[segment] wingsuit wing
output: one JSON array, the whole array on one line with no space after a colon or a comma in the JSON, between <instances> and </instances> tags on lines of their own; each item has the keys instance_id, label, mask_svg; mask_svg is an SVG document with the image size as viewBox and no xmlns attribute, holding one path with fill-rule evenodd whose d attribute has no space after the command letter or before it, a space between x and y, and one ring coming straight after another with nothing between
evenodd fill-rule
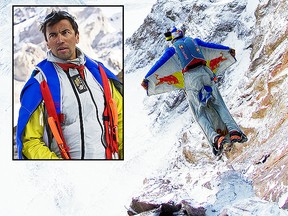
<instances>
[{"instance_id":1,"label":"wingsuit wing","mask_svg":"<svg viewBox=\"0 0 288 216\"><path fill-rule=\"evenodd\" d=\"M147 95L149 96L163 93L181 89L185 88L184 83L184 77L183 77L181 64L173 47L169 47L162 56L153 66L149 71L145 77L149 81L148 84ZM207 63L206 64L217 76L223 74L226 69L236 62L236 59L231 55L229 51L229 47L222 46L208 47L199 45L203 55Z\"/></svg>"},{"instance_id":2,"label":"wingsuit wing","mask_svg":"<svg viewBox=\"0 0 288 216\"><path fill-rule=\"evenodd\" d=\"M148 87L147 92L148 96L168 92L175 90L184 88L184 78L182 72L182 67L180 66L180 62L176 54L175 55L175 50L173 47L169 47L162 56L153 66L149 71L145 77L149 82L148 83Z\"/></svg>"},{"instance_id":3,"label":"wingsuit wing","mask_svg":"<svg viewBox=\"0 0 288 216\"><path fill-rule=\"evenodd\" d=\"M230 54L229 50L225 49L216 49L199 46L205 59L207 63L205 64L212 70L215 75L219 75L223 74L226 69L236 62L236 59Z\"/></svg>"}]
</instances>

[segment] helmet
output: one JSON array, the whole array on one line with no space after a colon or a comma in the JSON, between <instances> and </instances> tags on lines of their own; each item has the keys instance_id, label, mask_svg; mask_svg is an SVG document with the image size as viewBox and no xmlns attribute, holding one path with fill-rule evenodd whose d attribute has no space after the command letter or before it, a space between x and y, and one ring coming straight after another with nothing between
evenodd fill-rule
<instances>
[{"instance_id":1,"label":"helmet","mask_svg":"<svg viewBox=\"0 0 288 216\"><path fill-rule=\"evenodd\" d=\"M170 32L171 32L172 38L173 39L180 38L184 36L183 31L180 29L178 29L174 26Z\"/></svg>"},{"instance_id":2,"label":"helmet","mask_svg":"<svg viewBox=\"0 0 288 216\"><path fill-rule=\"evenodd\" d=\"M165 33L164 33L166 41L171 41L172 39L172 35L170 31L169 30Z\"/></svg>"},{"instance_id":3,"label":"helmet","mask_svg":"<svg viewBox=\"0 0 288 216\"><path fill-rule=\"evenodd\" d=\"M181 29L177 29L174 25L173 28L170 30L166 30L168 31L164 33L166 41L170 41L174 39L183 37L184 35L183 31Z\"/></svg>"}]
</instances>

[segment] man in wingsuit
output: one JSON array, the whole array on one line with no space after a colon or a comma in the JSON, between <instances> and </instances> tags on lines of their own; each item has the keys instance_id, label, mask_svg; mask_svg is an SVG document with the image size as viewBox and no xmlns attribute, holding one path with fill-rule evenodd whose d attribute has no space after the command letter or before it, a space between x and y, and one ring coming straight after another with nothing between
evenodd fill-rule
<instances>
[{"instance_id":1,"label":"man in wingsuit","mask_svg":"<svg viewBox=\"0 0 288 216\"><path fill-rule=\"evenodd\" d=\"M175 54L179 60L179 64L183 74L185 87L184 88L187 98L195 120L201 128L210 144L212 146L213 154L217 156L221 154L225 144L238 142L242 143L247 141L247 137L241 130L231 115L225 104L219 91L215 84L217 77L210 68L213 67L217 68L221 62L227 60L222 54L226 52L234 58L235 58L235 50L226 46L205 42L197 38L185 37L183 31L174 27L171 30L165 33L166 39L167 41L171 41L173 46L169 47L161 58L154 64L145 77L141 85L147 90L149 87L149 76L158 74L159 70L167 61L167 56L171 56ZM220 53L219 57L207 62L202 52L203 50L211 52L216 52ZM209 62L210 67L206 66Z\"/></svg>"}]
</instances>

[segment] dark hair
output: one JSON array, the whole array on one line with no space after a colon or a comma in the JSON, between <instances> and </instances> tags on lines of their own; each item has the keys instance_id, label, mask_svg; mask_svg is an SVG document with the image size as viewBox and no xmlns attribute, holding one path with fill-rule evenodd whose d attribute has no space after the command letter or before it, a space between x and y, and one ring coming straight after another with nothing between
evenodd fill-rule
<instances>
[{"instance_id":1,"label":"dark hair","mask_svg":"<svg viewBox=\"0 0 288 216\"><path fill-rule=\"evenodd\" d=\"M75 20L75 17L74 17L67 12L65 11L57 11L53 10L51 13L46 16L43 22L40 27L40 31L44 34L45 39L47 42L46 30L47 26L52 26L60 21L64 19L68 20L71 24L73 29L75 32L75 34L79 34L78 27L78 25Z\"/></svg>"}]
</instances>

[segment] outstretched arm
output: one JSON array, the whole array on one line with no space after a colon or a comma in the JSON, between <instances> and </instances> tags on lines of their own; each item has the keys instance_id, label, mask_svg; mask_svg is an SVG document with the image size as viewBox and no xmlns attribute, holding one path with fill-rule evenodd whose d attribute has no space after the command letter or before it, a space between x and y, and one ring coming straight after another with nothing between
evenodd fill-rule
<instances>
[{"instance_id":1,"label":"outstretched arm","mask_svg":"<svg viewBox=\"0 0 288 216\"><path fill-rule=\"evenodd\" d=\"M230 54L235 58L236 53L235 50L236 49L230 48L230 47L214 43L206 42L205 42L198 38L196 38L194 39L199 46L210 48L216 49L229 50Z\"/></svg>"},{"instance_id":2,"label":"outstretched arm","mask_svg":"<svg viewBox=\"0 0 288 216\"><path fill-rule=\"evenodd\" d=\"M227 46L222 45L214 43L207 42L200 40L202 39L196 38L194 39L199 46L201 46L209 48L220 49L228 50L231 49Z\"/></svg>"},{"instance_id":3,"label":"outstretched arm","mask_svg":"<svg viewBox=\"0 0 288 216\"><path fill-rule=\"evenodd\" d=\"M152 67L148 72L145 77L146 78L152 74L163 65L166 61L170 59L170 57L174 55L176 51L175 51L174 47L170 47L166 49L164 54L161 57Z\"/></svg>"},{"instance_id":4,"label":"outstretched arm","mask_svg":"<svg viewBox=\"0 0 288 216\"><path fill-rule=\"evenodd\" d=\"M166 49L165 52L157 62L156 60L156 62L148 72L143 80L141 84L144 89L147 90L148 88L148 82L149 82L147 78L152 74L156 72L163 64L170 59L170 57L174 55L175 54L175 50L174 47L170 47Z\"/></svg>"}]
</instances>

